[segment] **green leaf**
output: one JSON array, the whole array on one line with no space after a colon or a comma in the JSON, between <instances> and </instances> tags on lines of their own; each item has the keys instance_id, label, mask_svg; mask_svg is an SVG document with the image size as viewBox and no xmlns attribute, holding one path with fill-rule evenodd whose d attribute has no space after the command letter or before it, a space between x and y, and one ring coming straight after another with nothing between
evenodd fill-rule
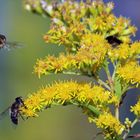
<instances>
[{"instance_id":1,"label":"green leaf","mask_svg":"<svg viewBox=\"0 0 140 140\"><path fill-rule=\"evenodd\" d=\"M87 104L82 105L87 108L97 117L100 115L100 111L95 107L91 105Z\"/></svg>"}]
</instances>

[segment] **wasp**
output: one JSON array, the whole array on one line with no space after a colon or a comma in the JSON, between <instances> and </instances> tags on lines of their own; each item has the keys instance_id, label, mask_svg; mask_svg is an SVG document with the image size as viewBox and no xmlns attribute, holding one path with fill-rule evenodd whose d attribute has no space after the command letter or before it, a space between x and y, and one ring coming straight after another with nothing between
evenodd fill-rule
<instances>
[{"instance_id":1,"label":"wasp","mask_svg":"<svg viewBox=\"0 0 140 140\"><path fill-rule=\"evenodd\" d=\"M16 42L7 42L6 36L1 34L0 35L0 49L5 48L3 49L11 50L9 49L14 48L21 47L22 45Z\"/></svg>"},{"instance_id":2,"label":"wasp","mask_svg":"<svg viewBox=\"0 0 140 140\"><path fill-rule=\"evenodd\" d=\"M22 107L22 106L26 108L27 108L25 105L23 99L22 101L22 97L16 97L15 100L10 107L9 107L4 111L0 114L0 118L1 118L5 115L8 110L9 112L10 118L12 123L16 125L18 125L18 119L20 115L24 121L24 118L23 117L20 113L20 107Z\"/></svg>"}]
</instances>

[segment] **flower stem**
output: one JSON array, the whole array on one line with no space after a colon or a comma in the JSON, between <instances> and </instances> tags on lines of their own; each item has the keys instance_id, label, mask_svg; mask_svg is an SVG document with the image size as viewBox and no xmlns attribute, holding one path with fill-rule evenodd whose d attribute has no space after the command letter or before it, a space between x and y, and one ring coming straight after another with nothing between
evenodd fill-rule
<instances>
[{"instance_id":1,"label":"flower stem","mask_svg":"<svg viewBox=\"0 0 140 140\"><path fill-rule=\"evenodd\" d=\"M110 91L111 91L111 89L108 85L107 83L106 83L102 80L96 77L93 77L95 81L96 80L97 83L104 86L104 87ZM70 72L66 71L68 72L63 72L63 74L71 74L78 75L87 76L91 77L91 76L88 75L83 73L77 72Z\"/></svg>"},{"instance_id":2,"label":"flower stem","mask_svg":"<svg viewBox=\"0 0 140 140\"><path fill-rule=\"evenodd\" d=\"M106 73L107 77L109 83L110 91L114 92L114 81L113 80L110 72L109 67L108 61L106 61L104 69ZM115 74L114 75L115 77Z\"/></svg>"},{"instance_id":3,"label":"flower stem","mask_svg":"<svg viewBox=\"0 0 140 140\"><path fill-rule=\"evenodd\" d=\"M119 107L116 107L115 112L115 116L119 121Z\"/></svg>"},{"instance_id":4,"label":"flower stem","mask_svg":"<svg viewBox=\"0 0 140 140\"><path fill-rule=\"evenodd\" d=\"M81 106L82 108L82 106L88 108L97 118L100 114L100 111L95 107L89 104L81 104L81 105L78 103L71 101L70 102L70 103L77 106Z\"/></svg>"},{"instance_id":5,"label":"flower stem","mask_svg":"<svg viewBox=\"0 0 140 140\"><path fill-rule=\"evenodd\" d=\"M123 140L126 140L128 136L128 134L129 134L131 130L139 120L137 117L132 123L130 129L126 132L125 133L123 137Z\"/></svg>"},{"instance_id":6,"label":"flower stem","mask_svg":"<svg viewBox=\"0 0 140 140\"><path fill-rule=\"evenodd\" d=\"M111 88L106 84L108 83L106 83L100 79L98 79L97 82L102 85L107 89L110 91L111 91Z\"/></svg>"}]
</instances>

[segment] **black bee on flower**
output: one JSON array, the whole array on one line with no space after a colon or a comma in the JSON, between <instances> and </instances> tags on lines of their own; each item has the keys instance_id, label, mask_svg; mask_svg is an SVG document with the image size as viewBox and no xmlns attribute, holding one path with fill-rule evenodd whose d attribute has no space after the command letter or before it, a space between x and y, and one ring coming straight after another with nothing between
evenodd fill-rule
<instances>
[{"instance_id":1,"label":"black bee on flower","mask_svg":"<svg viewBox=\"0 0 140 140\"><path fill-rule=\"evenodd\" d=\"M107 40L109 44L111 44L113 48L115 48L122 43L124 43L122 41L115 36L109 36L105 39Z\"/></svg>"},{"instance_id":2,"label":"black bee on flower","mask_svg":"<svg viewBox=\"0 0 140 140\"><path fill-rule=\"evenodd\" d=\"M1 34L0 35L0 49L4 49L11 50L9 49L14 48L21 47L22 45L16 42L9 42L6 40L6 36Z\"/></svg>"},{"instance_id":3,"label":"black bee on flower","mask_svg":"<svg viewBox=\"0 0 140 140\"><path fill-rule=\"evenodd\" d=\"M26 108L25 104L24 103L24 102L21 97L16 97L15 100L10 107L9 107L4 111L0 114L0 119L4 117L5 115L5 113L6 115L8 111L9 112L10 118L12 123L16 125L18 125L18 119L20 115L24 121L24 118L23 117L20 113L20 107L22 107L22 106Z\"/></svg>"}]
</instances>

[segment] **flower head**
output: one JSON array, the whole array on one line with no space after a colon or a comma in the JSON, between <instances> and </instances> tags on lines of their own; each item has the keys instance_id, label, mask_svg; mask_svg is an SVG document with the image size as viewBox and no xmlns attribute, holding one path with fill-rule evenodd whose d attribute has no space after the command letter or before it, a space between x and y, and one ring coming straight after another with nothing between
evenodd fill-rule
<instances>
[{"instance_id":1,"label":"flower head","mask_svg":"<svg viewBox=\"0 0 140 140\"><path fill-rule=\"evenodd\" d=\"M116 103L114 102L110 102L114 97L114 95L100 86L92 86L91 84L85 83L78 83L73 81L65 82L67 81L63 82L59 82L54 84L53 85L42 88L38 91L37 92L30 95L28 97L24 102L24 103L27 108L22 108L21 111L26 117L36 116L37 113L53 105L57 105L76 104L82 106L83 104L83 106L88 104L94 106L100 110L102 110L108 108L108 105L113 103L114 104ZM27 113L26 111L27 109Z\"/></svg>"},{"instance_id":2,"label":"flower head","mask_svg":"<svg viewBox=\"0 0 140 140\"><path fill-rule=\"evenodd\" d=\"M139 101L133 106L131 106L131 110L130 111L134 113L137 117L140 117L140 98Z\"/></svg>"},{"instance_id":3,"label":"flower head","mask_svg":"<svg viewBox=\"0 0 140 140\"><path fill-rule=\"evenodd\" d=\"M115 140L117 136L118 137L120 135L121 135L125 128L125 126L120 123L119 120L118 120L109 113L105 113L103 114L102 114L98 117L100 118L95 119L95 124L96 122L97 127L102 129L106 139L113 140L113 139Z\"/></svg>"},{"instance_id":4,"label":"flower head","mask_svg":"<svg viewBox=\"0 0 140 140\"><path fill-rule=\"evenodd\" d=\"M134 84L139 85L140 83L140 78L139 74L140 72L140 68L138 64L139 63L135 61L131 61L126 64L121 66L117 69L117 73L120 78L125 81L125 82Z\"/></svg>"}]
</instances>

